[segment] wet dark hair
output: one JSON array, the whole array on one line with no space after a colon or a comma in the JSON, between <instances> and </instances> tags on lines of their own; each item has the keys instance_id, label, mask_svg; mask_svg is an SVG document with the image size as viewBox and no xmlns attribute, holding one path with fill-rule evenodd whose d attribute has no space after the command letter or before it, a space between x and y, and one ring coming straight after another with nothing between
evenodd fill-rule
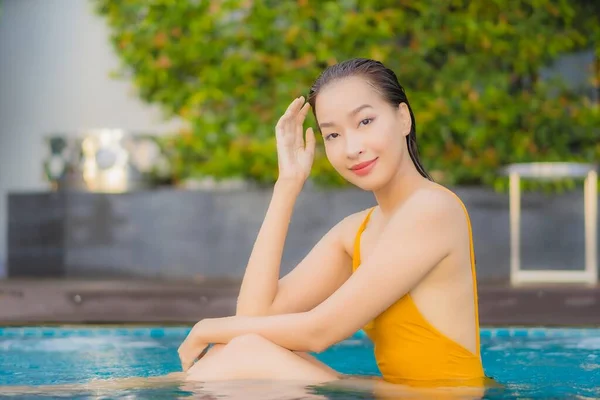
<instances>
[{"instance_id":1,"label":"wet dark hair","mask_svg":"<svg viewBox=\"0 0 600 400\"><path fill-rule=\"evenodd\" d=\"M406 139L409 154L416 168L421 175L429 180L433 181L432 177L428 174L420 161L417 146L416 129L415 118L403 88L399 83L396 74L390 69L386 67L380 62L375 60L363 58L353 58L331 66L324 70L314 83L309 92L308 99L316 120L316 112L315 107L316 97L323 88L329 84L342 79L357 76L365 78L382 96L384 100L394 107L402 103L407 104L411 119L411 130Z\"/></svg>"}]
</instances>

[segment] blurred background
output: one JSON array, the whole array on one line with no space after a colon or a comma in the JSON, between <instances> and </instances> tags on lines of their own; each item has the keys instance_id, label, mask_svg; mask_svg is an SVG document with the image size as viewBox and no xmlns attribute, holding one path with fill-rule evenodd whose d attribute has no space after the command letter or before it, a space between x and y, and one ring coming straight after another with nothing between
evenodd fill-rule
<instances>
[{"instance_id":1,"label":"blurred background","mask_svg":"<svg viewBox=\"0 0 600 400\"><path fill-rule=\"evenodd\" d=\"M83 131L94 128L115 128L159 134L175 131L182 121L164 119L158 108L139 100L130 81L111 79L110 72L118 67L119 61L111 46L109 39L110 32L104 20L95 14L92 2L77 0L57 1L9 0L0 2L0 261L2 276L6 276L7 254L7 195L12 192L44 192L52 189L51 181L43 166L51 152L46 138L54 136L67 139L77 136ZM63 165L59 162L57 174L62 174Z\"/></svg>"},{"instance_id":2,"label":"blurred background","mask_svg":"<svg viewBox=\"0 0 600 400\"><path fill-rule=\"evenodd\" d=\"M471 213L480 282L492 284L511 283L511 229L508 166L523 165L521 173L537 179L521 180L520 269L588 271L581 280L594 284L597 280L597 195L595 166L600 158L600 3L592 0L552 1L379 1L125 0L0 0L0 276L9 279L149 280L191 282L239 282L266 207L277 171L273 126L292 98L307 94L311 84L325 67L355 56L378 59L395 71L415 111L421 159L436 180L459 193ZM348 214L374 204L371 195L346 186L328 165L320 141L312 176L298 202L285 253L282 274L290 270L331 226ZM315 126L312 115L306 124Z\"/></svg>"}]
</instances>

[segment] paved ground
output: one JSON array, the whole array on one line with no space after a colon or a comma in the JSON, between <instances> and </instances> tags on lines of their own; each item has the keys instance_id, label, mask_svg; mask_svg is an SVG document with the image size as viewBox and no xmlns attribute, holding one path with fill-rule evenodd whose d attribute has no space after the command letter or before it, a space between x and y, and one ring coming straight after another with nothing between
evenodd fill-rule
<instances>
[{"instance_id":1,"label":"paved ground","mask_svg":"<svg viewBox=\"0 0 600 400\"><path fill-rule=\"evenodd\" d=\"M239 283L228 281L182 282L127 280L0 280L0 325L97 323L168 324L193 323L203 318L233 315ZM542 285L515 287L502 284L479 284L480 321L482 326L526 325L531 326L600 326L600 286L593 287L578 285Z\"/></svg>"}]
</instances>

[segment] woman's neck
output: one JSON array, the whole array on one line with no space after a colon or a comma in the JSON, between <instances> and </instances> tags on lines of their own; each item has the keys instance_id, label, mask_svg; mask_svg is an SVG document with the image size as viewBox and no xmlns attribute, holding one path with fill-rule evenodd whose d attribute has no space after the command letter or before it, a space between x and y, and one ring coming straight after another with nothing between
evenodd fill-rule
<instances>
[{"instance_id":1,"label":"woman's neck","mask_svg":"<svg viewBox=\"0 0 600 400\"><path fill-rule=\"evenodd\" d=\"M392 215L399 205L403 203L414 191L430 183L428 179L422 176L416 169L412 163L412 160L409 159L410 165L403 168L399 168L398 172L390 182L384 187L374 192L375 197L384 218Z\"/></svg>"}]
</instances>

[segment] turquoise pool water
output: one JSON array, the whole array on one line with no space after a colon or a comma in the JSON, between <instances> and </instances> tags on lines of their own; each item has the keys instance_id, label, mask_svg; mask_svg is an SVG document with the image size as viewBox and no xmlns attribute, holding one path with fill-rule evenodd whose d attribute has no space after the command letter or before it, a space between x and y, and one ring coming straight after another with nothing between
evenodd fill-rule
<instances>
[{"instance_id":1,"label":"turquoise pool water","mask_svg":"<svg viewBox=\"0 0 600 400\"><path fill-rule=\"evenodd\" d=\"M201 386L169 384L157 385L153 387L105 388L100 391L86 388L85 383L94 380L117 381L121 378L161 376L180 369L176 350L190 328L175 327L113 328L100 327L66 328L27 327L23 328L0 328L0 394L7 394L13 386L26 386L27 398L60 395L35 388L41 385L58 385L71 384L68 393L69 398L182 398L201 396L205 388ZM600 329L516 329L482 329L482 356L486 372L504 387L488 389L483 398L600 398ZM378 375L371 344L362 334L358 334L316 356L342 373L357 375ZM329 393L309 387L307 394L318 398L369 399L368 393L360 392ZM284 387L279 392L271 393L269 398L286 399L299 398L297 393L287 393ZM239 398L251 398L242 386ZM219 398L235 398L235 390L233 395L220 394Z\"/></svg>"}]
</instances>

